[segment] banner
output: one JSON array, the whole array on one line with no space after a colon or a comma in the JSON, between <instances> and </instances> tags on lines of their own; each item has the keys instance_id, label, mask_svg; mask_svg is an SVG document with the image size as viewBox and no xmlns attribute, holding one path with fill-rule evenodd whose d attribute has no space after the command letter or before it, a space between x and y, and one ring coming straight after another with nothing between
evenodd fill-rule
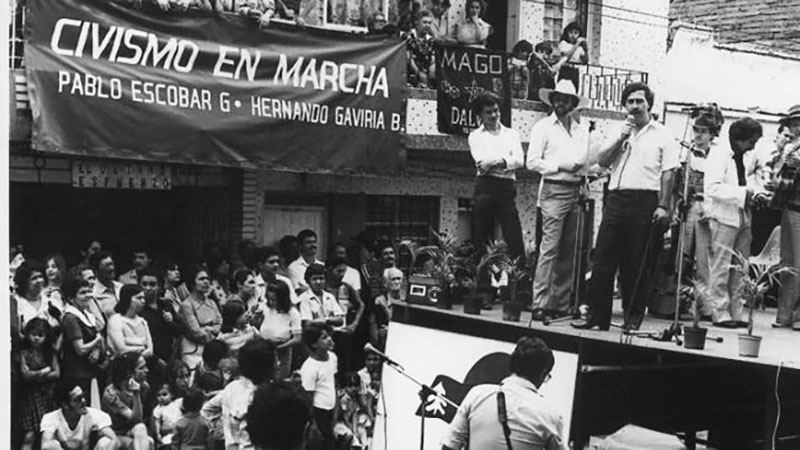
<instances>
[{"instance_id":1,"label":"banner","mask_svg":"<svg viewBox=\"0 0 800 450\"><path fill-rule=\"evenodd\" d=\"M511 100L507 59L506 54L484 49L458 46L436 46L436 65L438 85L437 90L437 103L438 129L441 133L467 135L473 130L479 127L479 117L472 112L473 101L483 92L490 92L499 97L500 103L501 122L509 128L511 121Z\"/></svg>"},{"instance_id":2,"label":"banner","mask_svg":"<svg viewBox=\"0 0 800 450\"><path fill-rule=\"evenodd\" d=\"M458 405L473 386L480 384L497 384L508 375L508 362L516 344L442 331L390 321L386 352L393 360L402 365L408 375L429 386ZM376 450L405 450L419 448L421 431L419 387L407 378L394 370L390 366L384 365L382 379L382 394L373 435L372 448ZM555 363L550 381L541 386L540 392L558 411L564 419L564 437L569 438L574 394L578 365L578 355L554 350ZM425 405L425 449L441 449L441 441L457 410L436 397L430 397Z\"/></svg>"},{"instance_id":3,"label":"banner","mask_svg":"<svg viewBox=\"0 0 800 450\"><path fill-rule=\"evenodd\" d=\"M33 116L32 146L37 150L86 156L184 163L343 173L389 173L401 170L405 152L401 147L404 113L406 50L398 38L357 35L276 25L261 31L254 20L234 15L212 15L194 11L170 14L129 9L110 1L28 0L26 61Z\"/></svg>"}]
</instances>

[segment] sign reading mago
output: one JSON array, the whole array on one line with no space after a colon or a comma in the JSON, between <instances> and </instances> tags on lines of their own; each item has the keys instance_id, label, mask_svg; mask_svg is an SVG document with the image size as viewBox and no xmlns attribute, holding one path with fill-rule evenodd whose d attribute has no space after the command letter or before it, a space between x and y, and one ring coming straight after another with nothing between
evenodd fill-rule
<instances>
[{"instance_id":1,"label":"sign reading mago","mask_svg":"<svg viewBox=\"0 0 800 450\"><path fill-rule=\"evenodd\" d=\"M34 122L31 142L37 150L95 157L109 156L139 160L269 168L319 172L392 173L403 167L402 134L404 114L406 48L400 39L386 36L354 36L349 34L276 25L261 31L253 20L236 15L193 12L165 15L161 12L132 10L112 1L90 2L75 0L28 0L26 63Z\"/></svg>"},{"instance_id":2,"label":"sign reading mago","mask_svg":"<svg viewBox=\"0 0 800 450\"><path fill-rule=\"evenodd\" d=\"M467 135L480 126L479 119L472 109L473 102L481 93L490 92L497 96L500 101L501 122L508 127L511 122L511 106L507 58L505 54L484 49L458 46L437 46L436 51L437 81L438 79L437 102L438 128L441 133Z\"/></svg>"}]
</instances>

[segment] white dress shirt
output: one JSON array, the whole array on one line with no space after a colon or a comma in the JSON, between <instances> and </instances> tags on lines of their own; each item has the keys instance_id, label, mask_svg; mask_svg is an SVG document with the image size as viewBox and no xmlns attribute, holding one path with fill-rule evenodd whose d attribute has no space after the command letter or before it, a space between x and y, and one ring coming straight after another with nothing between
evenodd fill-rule
<instances>
[{"instance_id":1,"label":"white dress shirt","mask_svg":"<svg viewBox=\"0 0 800 450\"><path fill-rule=\"evenodd\" d=\"M655 120L652 120L640 130L635 132L624 142L621 154L611 167L612 171L609 178L609 190L643 190L660 192L661 188L661 173L677 168L680 164L680 153L677 142L669 129ZM619 133L612 134L611 142L618 140Z\"/></svg>"},{"instance_id":2,"label":"white dress shirt","mask_svg":"<svg viewBox=\"0 0 800 450\"><path fill-rule=\"evenodd\" d=\"M300 257L291 263L290 264L287 269L289 277L295 288L300 288L307 289L308 285L305 280L305 273L310 264L309 265L301 255ZM314 263L319 264L323 264L323 262L315 259Z\"/></svg>"},{"instance_id":3,"label":"white dress shirt","mask_svg":"<svg viewBox=\"0 0 800 450\"><path fill-rule=\"evenodd\" d=\"M568 181L577 181L581 178L576 174L560 171L559 166L564 163L579 163L588 166L590 161L594 160L597 153L588 148L588 128L580 123L580 119L576 116L571 117L569 130L554 113L549 116L538 121L531 130L526 162L526 167L530 170L536 171L548 179Z\"/></svg>"},{"instance_id":4,"label":"white dress shirt","mask_svg":"<svg viewBox=\"0 0 800 450\"><path fill-rule=\"evenodd\" d=\"M477 169L477 163L502 159L506 162L506 168L495 167L486 172L477 171L477 176L490 176L503 179L516 180L514 170L521 168L524 162L524 155L519 134L516 130L504 126L498 122L498 130L490 131L483 126L472 131L468 138L471 155L476 164Z\"/></svg>"},{"instance_id":5,"label":"white dress shirt","mask_svg":"<svg viewBox=\"0 0 800 450\"><path fill-rule=\"evenodd\" d=\"M751 215L745 208L746 192L753 189L754 194L765 192L760 175L761 168L756 153L752 151L746 153L743 158L746 180L746 186L739 186L736 166L733 156L733 151L729 145L717 145L712 148L707 158L704 179L705 203L706 215L726 225L737 228L750 223Z\"/></svg>"}]
</instances>

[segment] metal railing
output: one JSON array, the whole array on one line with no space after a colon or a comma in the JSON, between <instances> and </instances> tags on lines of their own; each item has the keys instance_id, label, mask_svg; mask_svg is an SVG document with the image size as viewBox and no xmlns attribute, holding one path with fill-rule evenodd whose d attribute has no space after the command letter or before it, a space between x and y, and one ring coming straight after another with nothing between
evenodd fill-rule
<instances>
[{"instance_id":1,"label":"metal railing","mask_svg":"<svg viewBox=\"0 0 800 450\"><path fill-rule=\"evenodd\" d=\"M579 72L579 93L590 100L590 108L602 110L622 111L621 95L625 86L634 82L648 82L648 73L639 71L594 65L575 65Z\"/></svg>"},{"instance_id":2,"label":"metal railing","mask_svg":"<svg viewBox=\"0 0 800 450\"><path fill-rule=\"evenodd\" d=\"M24 29L26 9L24 0L15 0L11 6L13 13L12 19L10 24L9 37L9 69L18 69L24 67L24 50L25 46L24 39Z\"/></svg>"}]
</instances>

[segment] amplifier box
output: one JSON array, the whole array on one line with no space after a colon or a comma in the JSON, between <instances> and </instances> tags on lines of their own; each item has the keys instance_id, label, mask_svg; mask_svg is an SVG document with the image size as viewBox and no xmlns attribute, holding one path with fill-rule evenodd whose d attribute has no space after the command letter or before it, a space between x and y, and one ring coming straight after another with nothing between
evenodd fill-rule
<instances>
[{"instance_id":1,"label":"amplifier box","mask_svg":"<svg viewBox=\"0 0 800 450\"><path fill-rule=\"evenodd\" d=\"M407 301L410 303L431 306L436 306L438 302L440 293L442 289L439 281L429 276L417 275L411 275L408 281L409 291L408 289Z\"/></svg>"}]
</instances>

